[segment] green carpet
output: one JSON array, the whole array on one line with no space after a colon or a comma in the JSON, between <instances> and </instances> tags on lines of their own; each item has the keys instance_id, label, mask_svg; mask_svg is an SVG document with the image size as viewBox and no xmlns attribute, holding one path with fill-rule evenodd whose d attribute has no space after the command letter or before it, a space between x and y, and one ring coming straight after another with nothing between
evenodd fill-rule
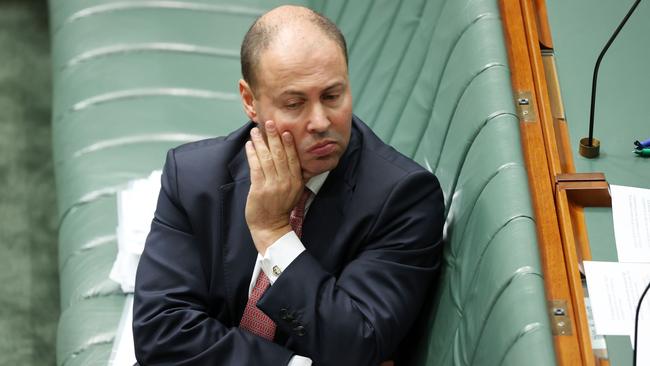
<instances>
[{"instance_id":1,"label":"green carpet","mask_svg":"<svg viewBox=\"0 0 650 366\"><path fill-rule=\"evenodd\" d=\"M0 1L0 188L0 354L0 365L54 365L56 325L59 313L59 301L56 232L56 203L51 152L50 105L50 56L46 1Z\"/></svg>"}]
</instances>

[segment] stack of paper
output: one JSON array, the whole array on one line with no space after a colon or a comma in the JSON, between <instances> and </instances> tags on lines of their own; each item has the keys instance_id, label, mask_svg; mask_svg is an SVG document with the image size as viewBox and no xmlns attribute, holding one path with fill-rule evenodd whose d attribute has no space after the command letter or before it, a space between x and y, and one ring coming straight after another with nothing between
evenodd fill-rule
<instances>
[{"instance_id":1,"label":"stack of paper","mask_svg":"<svg viewBox=\"0 0 650 366\"><path fill-rule=\"evenodd\" d=\"M607 335L626 335L633 336L634 330L635 313L640 296L650 280L650 264L642 263L626 263L586 261L584 263L590 299L592 305L595 321L595 327L598 334ZM650 319L650 296L646 295L639 322L640 329L646 329L650 335L650 327Z\"/></svg>"},{"instance_id":2,"label":"stack of paper","mask_svg":"<svg viewBox=\"0 0 650 366\"><path fill-rule=\"evenodd\" d=\"M108 366L130 366L136 363L132 328L133 310L133 295L127 295L122 314L118 327L110 358L109 359Z\"/></svg>"},{"instance_id":3,"label":"stack of paper","mask_svg":"<svg viewBox=\"0 0 650 366\"><path fill-rule=\"evenodd\" d=\"M633 343L636 310L642 293L650 281L650 190L638 188L611 185L610 189L612 200L612 210L617 251L619 262L597 262L585 261L584 266L588 290L594 317L596 332L602 335L629 335ZM639 344L650 344L650 294L645 297L639 313ZM639 348L637 356L638 364L650 364L650 353L647 348Z\"/></svg>"},{"instance_id":4,"label":"stack of paper","mask_svg":"<svg viewBox=\"0 0 650 366\"><path fill-rule=\"evenodd\" d=\"M113 280L119 283L124 293L132 293L134 289L136 272L139 259L144 247L145 241L150 229L155 210L160 187L161 170L151 172L148 178L131 181L126 188L117 194L118 224L117 231L118 253L109 276Z\"/></svg>"}]
</instances>

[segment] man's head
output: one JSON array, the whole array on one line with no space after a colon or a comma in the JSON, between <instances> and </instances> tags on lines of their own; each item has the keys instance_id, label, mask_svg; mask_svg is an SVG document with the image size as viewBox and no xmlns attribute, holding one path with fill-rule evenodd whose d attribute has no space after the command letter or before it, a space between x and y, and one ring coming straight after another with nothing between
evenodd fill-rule
<instances>
[{"instance_id":1,"label":"man's head","mask_svg":"<svg viewBox=\"0 0 650 366\"><path fill-rule=\"evenodd\" d=\"M280 132L289 131L293 135L303 171L303 177L308 178L334 168L348 145L351 130L352 100L349 82L345 40L336 26L327 19L307 8L294 6L282 6L265 14L256 21L245 36L241 51L243 80L238 84L246 115L263 130L265 121L273 120Z\"/></svg>"}]
</instances>

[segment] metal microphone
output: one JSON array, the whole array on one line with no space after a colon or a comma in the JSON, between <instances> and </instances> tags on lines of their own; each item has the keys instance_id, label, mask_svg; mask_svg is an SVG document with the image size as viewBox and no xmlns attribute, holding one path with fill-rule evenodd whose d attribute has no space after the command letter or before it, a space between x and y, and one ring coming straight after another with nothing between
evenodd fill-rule
<instances>
[{"instance_id":1,"label":"metal microphone","mask_svg":"<svg viewBox=\"0 0 650 366\"><path fill-rule=\"evenodd\" d=\"M591 105L589 127L589 136L585 138L581 138L580 141L579 154L587 158L594 158L599 156L600 140L593 138L594 115L596 92L597 79L599 67L604 55L607 51L631 15L635 10L640 2L640 0L636 0L614 32L599 55L595 65L592 83Z\"/></svg>"}]
</instances>

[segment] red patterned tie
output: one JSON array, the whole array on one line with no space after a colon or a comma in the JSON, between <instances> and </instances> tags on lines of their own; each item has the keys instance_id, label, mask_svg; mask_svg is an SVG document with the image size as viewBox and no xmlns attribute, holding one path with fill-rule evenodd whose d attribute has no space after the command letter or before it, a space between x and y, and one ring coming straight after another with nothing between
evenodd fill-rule
<instances>
[{"instance_id":1,"label":"red patterned tie","mask_svg":"<svg viewBox=\"0 0 650 366\"><path fill-rule=\"evenodd\" d=\"M240 328L250 332L268 340L273 340L276 328L276 324L255 305L270 285L270 281L263 271L260 272L247 302L240 324ZM290 224L296 235L300 238L302 234L302 226L306 203L312 192L306 187L296 206L292 211L290 217Z\"/></svg>"}]
</instances>

